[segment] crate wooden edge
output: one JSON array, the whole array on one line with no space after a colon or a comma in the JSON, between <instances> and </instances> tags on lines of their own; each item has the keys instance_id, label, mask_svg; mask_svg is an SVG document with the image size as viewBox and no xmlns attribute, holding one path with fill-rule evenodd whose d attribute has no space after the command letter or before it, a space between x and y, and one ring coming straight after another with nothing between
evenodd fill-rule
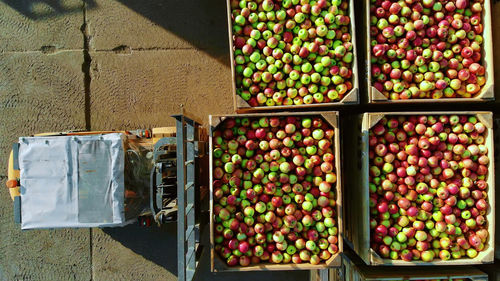
<instances>
[{"instance_id":1,"label":"crate wooden edge","mask_svg":"<svg viewBox=\"0 0 500 281\"><path fill-rule=\"evenodd\" d=\"M310 275L308 281L320 281L324 280L333 281L340 281L339 276L337 275L340 270L341 272L342 261L339 268L331 268L327 269L326 274L319 270L312 270L310 271Z\"/></svg>"},{"instance_id":2,"label":"crate wooden edge","mask_svg":"<svg viewBox=\"0 0 500 281\"><path fill-rule=\"evenodd\" d=\"M218 255L215 255L214 263L215 267L213 272L223 273L226 272L241 272L264 271L282 271L305 270L318 270L334 268L340 267L342 258L339 252L324 263L316 265L308 264L295 264L291 263L287 264L277 264L267 263L256 265L249 266L245 267L238 266L232 267L227 266Z\"/></svg>"},{"instance_id":3,"label":"crate wooden edge","mask_svg":"<svg viewBox=\"0 0 500 281\"><path fill-rule=\"evenodd\" d=\"M341 152L340 146L339 111L319 112L311 111L313 112L284 112L262 113L236 114L226 114L209 115L209 171L210 175L209 192L209 206L210 222L209 226L210 230L210 268L211 272L223 272L256 271L268 270L271 271L294 270L315 270L335 267L339 267L341 263L343 248L343 227L342 204L342 182L340 154ZM338 223L338 252L334 255L326 262L318 265L304 264L266 264L244 267L239 266L231 267L224 264L221 259L215 252L214 232L213 209L213 157L212 153L213 149L213 130L222 122L227 118L243 117L284 116L316 116L320 116L334 128L335 134L335 160L337 179L336 189L337 193L337 198L336 202Z\"/></svg>"},{"instance_id":4,"label":"crate wooden edge","mask_svg":"<svg viewBox=\"0 0 500 281\"><path fill-rule=\"evenodd\" d=\"M351 35L351 42L353 46L353 54L354 58L352 63L353 81L353 87L352 91L356 90L356 97L357 103L361 102L359 91L359 81L362 77L359 73L358 59L359 61L358 53L358 49L356 37L356 23L355 8L354 4L355 0L349 0L349 11ZM346 95L344 99L348 96ZM353 74L356 73L356 75Z\"/></svg>"},{"instance_id":5,"label":"crate wooden edge","mask_svg":"<svg viewBox=\"0 0 500 281\"><path fill-rule=\"evenodd\" d=\"M500 144L500 116L497 115L495 119L493 121L495 127L494 132L494 134L496 138L494 142L495 143L496 142L499 146ZM496 231L495 244L496 242L495 249L495 258L500 261L500 232ZM500 186L500 153L495 154L496 157L495 165L497 168L495 178L498 186L499 184ZM500 199L500 193L496 193L496 199ZM497 210L496 211L496 215L500 214L500 209L499 209ZM497 148L498 152L500 152L499 148Z\"/></svg>"},{"instance_id":6,"label":"crate wooden edge","mask_svg":"<svg viewBox=\"0 0 500 281\"><path fill-rule=\"evenodd\" d=\"M340 137L340 125L339 114L337 111L335 114L335 124L331 124L334 122L328 121L330 125L334 127L334 131L335 137L334 141L335 143L335 171L337 176L336 189L336 206L337 214L338 230L337 237L339 238L337 243L338 247L337 258L338 264L336 267L340 266L341 260L341 255L343 252L343 232L344 228L343 213L343 184L342 169L343 171L341 160L342 160L341 156ZM328 117L322 117L326 119Z\"/></svg>"},{"instance_id":7,"label":"crate wooden edge","mask_svg":"<svg viewBox=\"0 0 500 281\"><path fill-rule=\"evenodd\" d=\"M209 239L210 243L210 268L211 272L214 272L214 266L215 268L214 261L215 255L216 255L214 247L215 244L214 239L214 230L213 219L214 215L213 210L213 156L213 129L212 125L213 121L212 119L212 115L209 115L209 180L210 178L209 187L209 214L210 218L209 227L209 231L210 235Z\"/></svg>"},{"instance_id":8,"label":"crate wooden edge","mask_svg":"<svg viewBox=\"0 0 500 281\"><path fill-rule=\"evenodd\" d=\"M494 83L493 43L491 12L492 8L490 0L484 0L484 9L482 17L483 27L483 37L482 60L486 70L486 82L479 94L471 98L454 98L432 99L419 99L397 100L390 100L372 86L371 61L371 53L370 18L370 0L365 0L365 30L366 42L365 46L366 60L366 81L368 88L368 104L387 103L423 103L446 102L482 102L493 101L495 100Z\"/></svg>"},{"instance_id":9,"label":"crate wooden edge","mask_svg":"<svg viewBox=\"0 0 500 281\"><path fill-rule=\"evenodd\" d=\"M359 81L361 77L358 74L358 57L355 36L351 36L351 42L353 45L353 56L354 56L352 64L353 79L352 80L353 88L346 94L342 100L336 102L312 104L277 106L262 106L252 107L236 93L236 79L234 59L234 50L232 26L230 0L226 0L229 41L232 84L233 106L235 112L240 113L281 110L292 110L296 109L319 108L342 106L349 105L360 104ZM349 7L350 27L352 35L355 34L355 17L354 0L349 0Z\"/></svg>"},{"instance_id":10,"label":"crate wooden edge","mask_svg":"<svg viewBox=\"0 0 500 281\"><path fill-rule=\"evenodd\" d=\"M358 195L360 199L362 211L361 217L364 222L361 227L364 231L359 231L359 221L355 220L349 223L355 224L358 223L358 236L349 242L353 243L354 249L366 264L377 266L393 265L402 266L455 265L474 265L494 262L495 246L495 217L494 213L495 207L495 169L493 133L492 112L480 111L430 111L428 112L371 112L362 114L361 132L362 146L360 161L362 162L362 174L361 186L359 188L362 192ZM486 216L488 223L488 235L487 249L479 253L477 257L472 259L467 258L463 258L455 260L426 262L418 261L407 262L400 260L383 259L370 248L369 211L368 202L369 198L368 175L369 169L368 148L368 130L372 127L384 116L403 115L442 115L474 115L483 120L488 131L486 139L486 144L488 148L488 156L490 160L487 183L488 183L489 210Z\"/></svg>"},{"instance_id":11,"label":"crate wooden edge","mask_svg":"<svg viewBox=\"0 0 500 281\"><path fill-rule=\"evenodd\" d=\"M220 122L221 122L227 118L260 117L269 117L276 116L280 117L293 116L315 116L315 115L323 117L325 120L329 121L330 125L335 127L338 126L339 112L337 111L305 111L301 112L287 111L281 112L251 112L243 114L219 114L209 115L211 122L210 126L214 127L218 126Z\"/></svg>"},{"instance_id":12,"label":"crate wooden edge","mask_svg":"<svg viewBox=\"0 0 500 281\"><path fill-rule=\"evenodd\" d=\"M358 249L358 245L363 243L361 233L366 231L360 231L356 228L360 221L368 221L365 223L361 223L362 226L366 225L368 232L369 219L365 214L365 212L360 210L364 210L363 202L367 201L369 197L363 198L362 197L369 192L361 192L364 185L360 182L363 180L359 177L359 172L363 170L360 159L362 159L361 154L363 150L361 148L361 122L360 115L346 117L350 119L343 119L346 126L354 122L355 126L348 131L344 130L343 138L344 136L343 142L352 144L353 142L356 149L352 153L349 158L345 158L343 161L344 184L351 187L349 190L345 190L343 203L345 204L344 211L345 222L343 238L345 239L345 243L351 248ZM359 255L365 260L369 260L369 256L363 255L363 251L358 251ZM358 202L355 204L352 202Z\"/></svg>"},{"instance_id":13,"label":"crate wooden edge","mask_svg":"<svg viewBox=\"0 0 500 281\"><path fill-rule=\"evenodd\" d=\"M428 279L455 278L466 278L473 281L484 281L488 280L488 274L471 265L461 266L446 266L448 267L438 266L424 268L416 266L406 267L375 267L366 265L351 251L345 251L343 257L341 269L345 277L344 281L374 281L378 280L383 281L400 281L405 280Z\"/></svg>"},{"instance_id":14,"label":"crate wooden edge","mask_svg":"<svg viewBox=\"0 0 500 281\"><path fill-rule=\"evenodd\" d=\"M494 93L493 89L493 85L489 85L487 88L485 84L484 88L485 90L481 96L477 96L473 98L451 98L429 99L418 99L396 100L389 100L373 86L369 86L369 94L371 101L368 103L375 104L409 104L424 103L422 104L431 103L468 102L475 103L480 103L485 102L494 101ZM485 97L491 95L493 96L493 97Z\"/></svg>"},{"instance_id":15,"label":"crate wooden edge","mask_svg":"<svg viewBox=\"0 0 500 281\"><path fill-rule=\"evenodd\" d=\"M237 101L234 97L236 96L236 82L235 67L234 54L233 33L233 28L231 16L232 14L230 3L231 0L226 0L227 17L228 29L228 37L230 54L231 74L231 85L233 96L233 107L236 112L237 108Z\"/></svg>"},{"instance_id":16,"label":"crate wooden edge","mask_svg":"<svg viewBox=\"0 0 500 281\"><path fill-rule=\"evenodd\" d=\"M249 106L247 102L240 97L239 95L235 95L235 101L236 107L235 112L244 114L247 113L273 112L309 109L313 110L320 109L325 109L359 104L359 89L353 89L339 102L324 103L308 104L297 105L275 106L261 106L253 107Z\"/></svg>"}]
</instances>

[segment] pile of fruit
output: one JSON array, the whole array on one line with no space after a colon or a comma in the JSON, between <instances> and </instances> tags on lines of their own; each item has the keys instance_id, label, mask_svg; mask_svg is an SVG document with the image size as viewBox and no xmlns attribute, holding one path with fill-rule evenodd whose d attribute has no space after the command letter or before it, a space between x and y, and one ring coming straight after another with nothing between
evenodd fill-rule
<instances>
[{"instance_id":1,"label":"pile of fruit","mask_svg":"<svg viewBox=\"0 0 500 281\"><path fill-rule=\"evenodd\" d=\"M488 237L486 214L489 208L487 193L488 186L487 182L489 161L488 149L485 143L487 128L473 116L443 115L441 116L394 116L384 117L370 130L369 137L370 179L369 178L370 207L371 248L384 258L401 259L406 261L417 260L429 262L437 258L442 260L457 259L465 257L475 258L485 247Z\"/></svg>"},{"instance_id":2,"label":"pile of fruit","mask_svg":"<svg viewBox=\"0 0 500 281\"><path fill-rule=\"evenodd\" d=\"M351 42L350 25L351 20L348 14L348 1L331 0L230 0L234 51L235 70L237 94L252 106L299 105L303 104L324 103L339 101L353 88L352 81L353 46Z\"/></svg>"},{"instance_id":3,"label":"pile of fruit","mask_svg":"<svg viewBox=\"0 0 500 281\"><path fill-rule=\"evenodd\" d=\"M334 130L320 117L315 118L305 117L237 117L224 120L213 133L213 165L214 231L215 251L231 266L245 266L262 262L281 263L305 263L318 264L327 260L338 251L338 230L336 206L336 182L334 144Z\"/></svg>"},{"instance_id":4,"label":"pile of fruit","mask_svg":"<svg viewBox=\"0 0 500 281\"><path fill-rule=\"evenodd\" d=\"M372 85L391 100L429 98L437 99L442 98L470 98L478 94L486 81L485 68L482 64L483 26L482 18L483 6L483 0L458 0L454 1L432 0L401 0L397 1L381 0L372 0L370 6L371 63Z\"/></svg>"}]
</instances>

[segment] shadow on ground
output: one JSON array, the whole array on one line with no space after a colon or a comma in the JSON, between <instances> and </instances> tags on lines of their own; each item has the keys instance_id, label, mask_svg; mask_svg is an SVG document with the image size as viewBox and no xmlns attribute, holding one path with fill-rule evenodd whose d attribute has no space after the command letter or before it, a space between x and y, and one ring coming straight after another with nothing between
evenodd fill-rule
<instances>
[{"instance_id":1,"label":"shadow on ground","mask_svg":"<svg viewBox=\"0 0 500 281\"><path fill-rule=\"evenodd\" d=\"M137 254L142 256L146 259L164 268L173 274L177 276L177 263L176 259L177 255L177 231L176 224L169 224L158 227L154 225L150 227L142 227L137 223L125 226L126 227L112 228L103 228L103 232L107 234L112 238Z\"/></svg>"},{"instance_id":2,"label":"shadow on ground","mask_svg":"<svg viewBox=\"0 0 500 281\"><path fill-rule=\"evenodd\" d=\"M226 2L220 0L216 1L198 0L149 0L146 6L143 1L133 0L117 0L121 3L137 13L192 44L197 49L201 50L225 65L229 65L228 55L229 51Z\"/></svg>"},{"instance_id":3,"label":"shadow on ground","mask_svg":"<svg viewBox=\"0 0 500 281\"><path fill-rule=\"evenodd\" d=\"M204 52L226 65L230 63L227 57L228 49L227 15L225 1L188 0L190 1L178 0L149 0L146 2L138 0L112 0L118 2L159 26L190 43L195 48ZM60 0L0 0L26 17L33 20L45 20L49 18L56 17L72 13L82 12L84 2L87 10L98 9L98 3L94 0L83 0L78 4L69 5L68 1Z\"/></svg>"},{"instance_id":4,"label":"shadow on ground","mask_svg":"<svg viewBox=\"0 0 500 281\"><path fill-rule=\"evenodd\" d=\"M66 3L62 0L1 0L12 8L27 17L34 20L42 20L66 14L75 13L81 13L83 9L83 4L84 2L89 10L97 6L94 0L84 0L78 5L71 6Z\"/></svg>"},{"instance_id":5,"label":"shadow on ground","mask_svg":"<svg viewBox=\"0 0 500 281\"><path fill-rule=\"evenodd\" d=\"M168 224L161 227L154 226L148 227L142 227L135 223L121 228L105 228L102 230L112 238L137 254L142 256L146 259L164 268L173 274L177 276L177 228L175 223ZM279 281L299 281L308 280L309 275L309 271L297 271L289 272L285 271L261 272L250 272L214 273L210 272L210 262L209 247L207 244L200 259L200 261L194 281L211 281L222 280L229 281L233 280L242 281L268 280Z\"/></svg>"}]
</instances>

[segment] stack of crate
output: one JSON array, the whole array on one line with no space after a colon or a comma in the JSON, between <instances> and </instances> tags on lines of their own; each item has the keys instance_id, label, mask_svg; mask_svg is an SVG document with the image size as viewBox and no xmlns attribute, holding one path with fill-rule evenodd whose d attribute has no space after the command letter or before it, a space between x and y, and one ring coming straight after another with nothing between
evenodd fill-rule
<instances>
[{"instance_id":1,"label":"stack of crate","mask_svg":"<svg viewBox=\"0 0 500 281\"><path fill-rule=\"evenodd\" d=\"M209 158L213 159L210 165L211 171L211 202L210 206L212 218L211 223L211 268L213 272L236 271L281 270L322 270L322 277L332 267L338 268L341 264L341 254L343 250L343 241L342 237L343 225L342 181L340 131L339 124L340 120L338 111L327 111L334 106L359 105L359 78L357 62L354 15L355 0L343 1L348 3L348 14L346 14L350 19L349 25L346 27L353 36L349 40L352 44L353 61L349 70L352 74L350 80L350 90L345 93L338 99L320 103L287 105L278 103L272 105L260 104L256 106L248 101L249 97L241 94L245 87L242 84L243 74L237 68L237 56L241 55L236 47L237 28L235 22L235 18L241 10L255 3L261 6L263 1L254 1L247 6L247 1L237 1L227 0L228 23L231 66L232 68L233 87L234 109L237 115L210 116L210 126L211 130L210 151L214 153L215 145L215 133L223 128L225 120L236 118L248 118L252 121L265 117L272 117L285 118L289 117L308 118L320 118L328 127L334 131L334 137L331 147L335 156L334 165L334 170L337 176L335 184L332 184L332 191L336 193L334 218L338 228L338 251L327 260L315 265L305 262L300 264L290 263L275 264L268 262L264 262L247 266L228 266L225 259L215 250L216 244L216 224L214 205L216 205L214 194L216 188L214 184L214 173L215 167L213 154ZM289 1L295 5L301 1ZM335 86L330 86L329 89L335 89ZM280 1L273 1L281 5ZM318 1L313 1L311 5ZM291 112L297 110L301 112Z\"/></svg>"},{"instance_id":2,"label":"stack of crate","mask_svg":"<svg viewBox=\"0 0 500 281\"><path fill-rule=\"evenodd\" d=\"M484 1L483 18L485 28L483 32L485 43L481 52L483 65L486 69L486 81L478 94L470 98L410 99L394 99L389 95L378 90L374 85L376 78L372 76L372 63L378 62L372 55L370 43L377 39L370 37L370 22L373 18L375 11L369 8L375 2L367 0L364 4L366 21L366 49L368 96L369 105L380 105L384 112L365 113L359 117L352 117L344 122L357 127L355 131L344 135L344 143L358 143L358 149L350 154L349 160L344 162L344 171L350 171L344 177L344 184L354 187L354 192L346 191L344 200L345 226L344 237L346 243L353 251L346 254L343 260L343 266L339 271L344 280L379 280L452 279L487 280L486 276L470 266L494 263L495 256L495 213L499 214L495 207L495 179L494 150L494 143L493 134L494 120L492 112L482 111L493 107L491 102L494 98L493 81L493 58L491 26L490 1ZM484 145L488 148L487 156L491 160L485 180L488 184L487 195L489 207L485 214L489 236L482 250L473 258L469 258L465 255L458 259L442 260L437 256L431 261L426 262L421 260L404 261L400 258L381 257L379 250L373 248L373 235L376 212L372 211L376 202L370 199L370 178L374 176L370 169L373 162L373 150L370 146L370 141L376 126L390 118L431 115L437 117L441 115L460 115L475 118L486 125ZM475 105L481 111L471 111L468 107L472 101ZM452 1L440 1L444 5ZM418 103L418 108L410 105ZM410 110L403 113L401 109ZM498 230L496 244L498 245ZM416 270L415 266L422 266ZM461 111L456 111L458 107Z\"/></svg>"},{"instance_id":3,"label":"stack of crate","mask_svg":"<svg viewBox=\"0 0 500 281\"><path fill-rule=\"evenodd\" d=\"M261 263L248 266L228 266L215 250L214 185L214 171L213 154L210 155L211 180L211 268L213 272L233 271L282 270L311 270L311 280L405 280L428 279L452 279L487 280L487 276L473 265L494 263L495 249L495 183L493 126L494 122L493 113L484 110L492 108L491 102L494 98L493 79L493 57L490 0L483 0L482 22L484 26L481 64L486 68L485 80L480 92L470 98L406 99L395 99L389 94L390 90L383 92L374 87L375 77L372 77L372 63L378 62L372 55L372 43L374 39L370 35L371 22L373 10L369 6L383 1L372 0L358 1L349 0L350 30L352 37L354 59L352 63L352 89L339 100L319 103L288 105L278 104L265 105L261 103L249 102L250 94L242 95L243 91L248 90L242 84L242 68L238 69L236 41L235 16L234 3L246 5L246 1L227 0L227 4L231 66L232 70L234 105L236 115L210 116L211 128L210 152L214 149L214 133L223 122L229 118L247 117L257 121L260 117L309 116L321 116L335 131L336 171L339 177L336 186L339 235L344 238L339 240L339 254L344 253L341 261L339 255L335 255L325 263L317 265L288 263L284 264ZM484 143L488 149L487 156L491 160L485 180L489 186L485 191L489 206L485 214L489 236L482 250L473 258L464 257L456 259L442 260L436 255L433 261L425 262L420 260L404 261L400 258L383 258L372 246L372 236L370 196L370 134L378 123L391 117L428 116L456 115L470 117L478 120L486 126ZM356 32L365 52L358 57L356 50ZM362 14L363 20L357 20L359 29L356 29L354 7ZM318 1L301 0L295 2L302 4L314 4ZM357 64L367 62L364 71L359 72ZM468 109L468 103L474 103L471 107L479 111ZM439 1L444 5L451 1ZM330 111L333 107L341 111ZM274 111L289 111L278 113ZM405 1L411 3L416 1Z\"/></svg>"}]
</instances>

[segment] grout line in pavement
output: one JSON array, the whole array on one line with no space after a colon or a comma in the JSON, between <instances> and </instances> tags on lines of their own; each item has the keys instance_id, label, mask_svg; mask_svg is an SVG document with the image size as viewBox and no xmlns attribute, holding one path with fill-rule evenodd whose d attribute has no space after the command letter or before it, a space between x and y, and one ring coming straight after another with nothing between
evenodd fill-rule
<instances>
[{"instance_id":1,"label":"grout line in pavement","mask_svg":"<svg viewBox=\"0 0 500 281\"><path fill-rule=\"evenodd\" d=\"M84 61L82 65L82 71L84 74L84 83L85 101L84 105L86 130L89 131L91 130L91 113L90 88L91 80L90 69L92 60L91 56L89 52L90 41L89 28L87 21L86 12L86 3L84 3L83 10L83 23L81 27L81 31L83 36L84 41L83 52L84 57Z\"/></svg>"},{"instance_id":2,"label":"grout line in pavement","mask_svg":"<svg viewBox=\"0 0 500 281\"><path fill-rule=\"evenodd\" d=\"M112 49L97 49L91 52L109 53L128 54L132 52L141 52L162 51L188 51L192 50L199 51L203 51L207 49L193 48L188 48L190 47L182 48L169 48L159 47L137 48L132 48L123 44Z\"/></svg>"},{"instance_id":3,"label":"grout line in pavement","mask_svg":"<svg viewBox=\"0 0 500 281\"><path fill-rule=\"evenodd\" d=\"M90 254L90 281L92 281L94 280L93 261L93 230L91 227L89 230L89 241L90 246L89 250Z\"/></svg>"},{"instance_id":4,"label":"grout line in pavement","mask_svg":"<svg viewBox=\"0 0 500 281\"><path fill-rule=\"evenodd\" d=\"M124 48L131 51L138 52L163 51L187 51L192 50L199 51L203 51L208 50L203 48L167 48L159 47L137 48L131 48L127 46L122 46L117 47L113 49L101 49L91 50L87 48L79 49L55 49L54 51L48 52L41 50L31 50L9 51L4 51L0 50L0 55L5 54L41 54L52 55L65 52L73 52L80 51L92 53L121 53L121 50ZM84 41L84 45L86 44Z\"/></svg>"},{"instance_id":5,"label":"grout line in pavement","mask_svg":"<svg viewBox=\"0 0 500 281\"><path fill-rule=\"evenodd\" d=\"M14 51L0 51L0 55L5 54L44 54L51 55L66 52L73 52L78 51L80 52L84 50L82 49L56 49L56 50L51 52L47 52L42 50L34 50Z\"/></svg>"}]
</instances>

